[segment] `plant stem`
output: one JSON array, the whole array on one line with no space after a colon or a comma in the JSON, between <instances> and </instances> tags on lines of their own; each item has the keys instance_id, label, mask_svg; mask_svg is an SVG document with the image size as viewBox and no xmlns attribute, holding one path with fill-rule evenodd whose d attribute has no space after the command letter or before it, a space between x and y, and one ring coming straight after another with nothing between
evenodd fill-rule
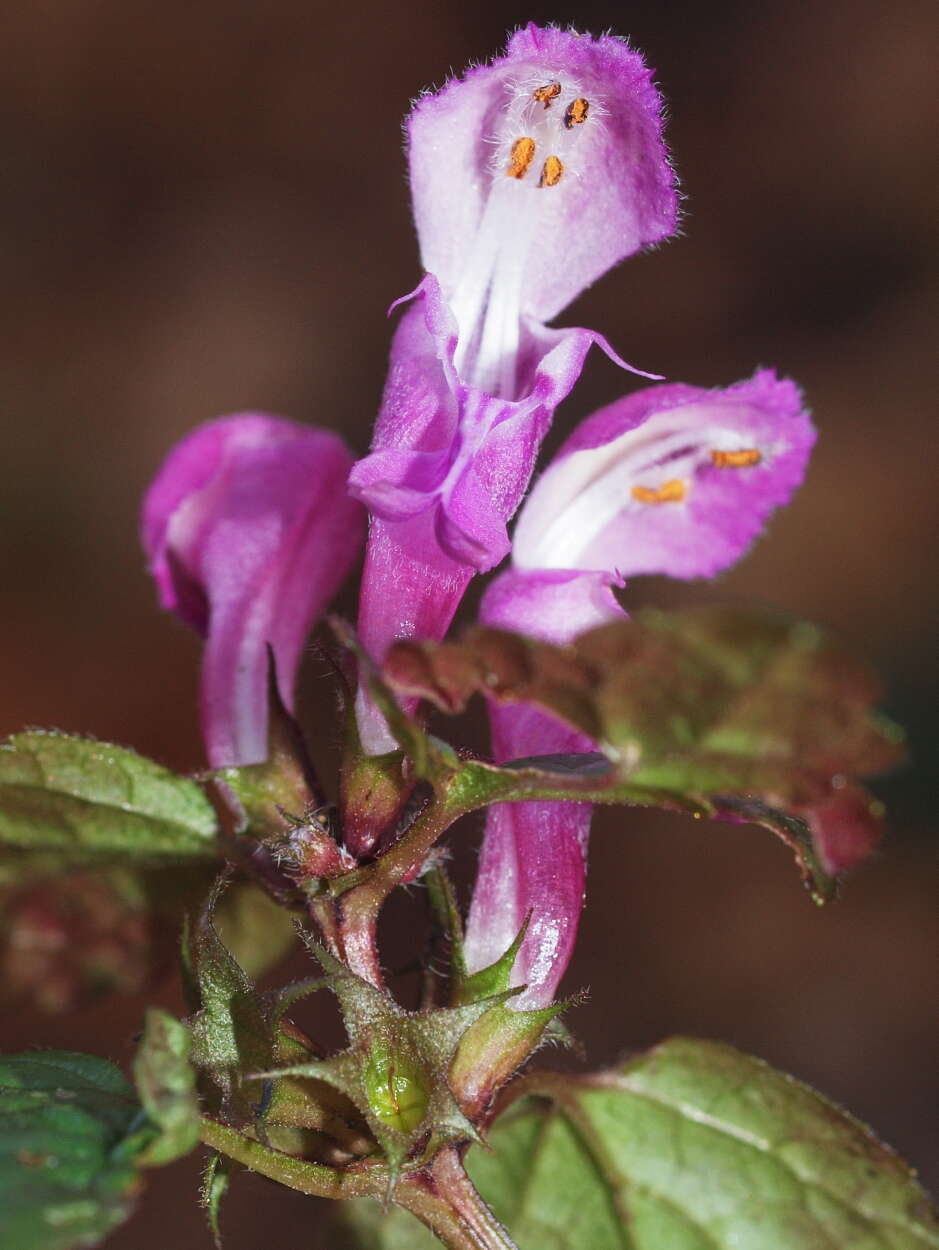
<instances>
[{"instance_id":1,"label":"plant stem","mask_svg":"<svg viewBox=\"0 0 939 1250\"><path fill-rule=\"evenodd\" d=\"M357 1170L336 1168L299 1159L266 1146L211 1118L203 1117L201 1131L202 1142L250 1169L305 1194L318 1197L343 1198L383 1195L387 1187L387 1177L384 1171L373 1166Z\"/></svg>"},{"instance_id":2,"label":"plant stem","mask_svg":"<svg viewBox=\"0 0 939 1250\"><path fill-rule=\"evenodd\" d=\"M458 1149L449 1147L441 1150L427 1170L400 1178L391 1192L391 1201L412 1213L451 1250L518 1250L485 1204L464 1171ZM388 1196L389 1174L383 1165L365 1163L343 1170L295 1158L266 1146L211 1118L202 1118L201 1141L251 1170L307 1195L338 1199L369 1197L384 1199Z\"/></svg>"},{"instance_id":3,"label":"plant stem","mask_svg":"<svg viewBox=\"0 0 939 1250\"><path fill-rule=\"evenodd\" d=\"M338 931L343 957L350 968L360 976L378 986L382 984L376 945L376 933L378 914L386 898L395 887L417 874L432 847L461 813L450 807L445 799L435 797L396 844L372 865L365 880L340 896L337 903L339 915Z\"/></svg>"},{"instance_id":4,"label":"plant stem","mask_svg":"<svg viewBox=\"0 0 939 1250\"><path fill-rule=\"evenodd\" d=\"M515 1244L479 1195L463 1168L459 1151L453 1147L446 1147L437 1154L429 1171L429 1184L419 1185L420 1177L407 1179L395 1189L393 1200L416 1216L451 1250L517 1250Z\"/></svg>"}]
</instances>

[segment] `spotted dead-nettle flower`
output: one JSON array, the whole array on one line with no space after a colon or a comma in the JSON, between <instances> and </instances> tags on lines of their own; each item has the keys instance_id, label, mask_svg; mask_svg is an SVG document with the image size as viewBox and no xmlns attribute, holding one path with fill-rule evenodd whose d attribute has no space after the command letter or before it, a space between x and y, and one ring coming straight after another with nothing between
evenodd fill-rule
<instances>
[{"instance_id":1,"label":"spotted dead-nettle flower","mask_svg":"<svg viewBox=\"0 0 939 1250\"><path fill-rule=\"evenodd\" d=\"M372 513L359 625L364 643L376 656L401 635L442 636L473 573L494 567L510 550L505 526L520 502L553 411L574 385L592 343L613 354L603 338L586 328L554 329L546 324L592 281L627 255L667 237L676 228L677 196L662 137L661 101L641 56L612 35L600 38L531 25L511 38L505 56L418 100L407 123L414 214L426 273L395 335L387 384L370 455L354 467L349 485ZM381 732L365 723L366 746L381 743Z\"/></svg>"},{"instance_id":2,"label":"spotted dead-nettle flower","mask_svg":"<svg viewBox=\"0 0 939 1250\"><path fill-rule=\"evenodd\" d=\"M654 572L680 578L710 577L737 560L760 533L771 511L787 502L803 477L815 434L795 385L766 370L728 389L712 390L677 384L646 388L595 413L577 428L535 484L515 527L511 568L493 581L484 597L480 614L486 623L558 643L624 614L611 590L630 576ZM550 1001L572 952L582 906L591 806L583 803L529 802L490 807L467 933L466 955L471 971L488 965L506 949L531 911L531 923L514 969L516 983L528 986L518 1003L535 1007ZM532 707L492 706L493 753L499 761L539 754L591 751L593 742Z\"/></svg>"}]
</instances>

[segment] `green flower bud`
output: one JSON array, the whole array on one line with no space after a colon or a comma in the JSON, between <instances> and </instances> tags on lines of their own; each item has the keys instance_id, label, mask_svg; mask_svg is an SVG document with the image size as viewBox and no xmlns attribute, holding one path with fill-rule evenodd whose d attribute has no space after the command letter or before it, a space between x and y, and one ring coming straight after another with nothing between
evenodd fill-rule
<instances>
[{"instance_id":1,"label":"green flower bud","mask_svg":"<svg viewBox=\"0 0 939 1250\"><path fill-rule=\"evenodd\" d=\"M429 1102L429 1089L425 1073L420 1065L404 1050L379 1044L373 1049L364 1072L364 1082L370 1110L382 1123L403 1133L410 1134L423 1121Z\"/></svg>"}]
</instances>

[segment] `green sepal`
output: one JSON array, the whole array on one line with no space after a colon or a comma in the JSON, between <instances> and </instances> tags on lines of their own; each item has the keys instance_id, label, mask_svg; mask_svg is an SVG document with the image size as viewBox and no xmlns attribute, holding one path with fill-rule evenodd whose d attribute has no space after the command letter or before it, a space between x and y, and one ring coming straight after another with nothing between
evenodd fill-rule
<instances>
[{"instance_id":1,"label":"green sepal","mask_svg":"<svg viewBox=\"0 0 939 1250\"><path fill-rule=\"evenodd\" d=\"M467 976L465 959L463 926L455 891L441 860L439 859L423 873L432 911L440 928L449 942L449 963L455 983L463 982Z\"/></svg>"},{"instance_id":2,"label":"green sepal","mask_svg":"<svg viewBox=\"0 0 939 1250\"><path fill-rule=\"evenodd\" d=\"M340 1004L350 1043L346 1050L327 1059L307 1060L262 1074L268 1077L309 1077L324 1081L343 1093L356 1105L388 1162L390 1185L405 1167L419 1166L446 1144L480 1140L478 1130L459 1105L446 1079L449 1066L468 1030L494 1006L521 992L515 988L478 1002L408 1014L388 994L360 978L312 938L304 934L304 940L322 968Z\"/></svg>"},{"instance_id":3,"label":"green sepal","mask_svg":"<svg viewBox=\"0 0 939 1250\"><path fill-rule=\"evenodd\" d=\"M340 793L341 825L351 845L362 845L389 832L397 825L414 787L414 779L405 776L405 754L399 750L371 757L362 751L356 731L354 735L355 745L346 749L341 772ZM354 712L350 712L349 721L354 722Z\"/></svg>"},{"instance_id":4,"label":"green sepal","mask_svg":"<svg viewBox=\"0 0 939 1250\"><path fill-rule=\"evenodd\" d=\"M151 1166L164 1165L191 1152L199 1141L200 1114L195 1071L190 1061L192 1043L189 1028L161 1008L149 1007L146 1014L144 1031L133 1065L134 1080L143 1107L152 1123L159 1129L159 1135L140 1156L140 1163Z\"/></svg>"},{"instance_id":5,"label":"green sepal","mask_svg":"<svg viewBox=\"0 0 939 1250\"><path fill-rule=\"evenodd\" d=\"M572 1003L568 1000L537 1009L515 1010L501 1003L493 1006L466 1031L452 1060L449 1070L449 1084L465 1113L474 1120L482 1119L490 1107L496 1093L545 1041L548 1028Z\"/></svg>"},{"instance_id":6,"label":"green sepal","mask_svg":"<svg viewBox=\"0 0 939 1250\"><path fill-rule=\"evenodd\" d=\"M233 847L249 853L242 856L247 870L256 873L270 892L288 906L317 891L317 883L348 873L355 863L342 849L333 833L333 810L325 798L306 748L301 729L282 702L276 682L272 658L269 671L267 759L261 763L220 769L209 775L230 813ZM267 855L259 860L255 842L263 842Z\"/></svg>"},{"instance_id":7,"label":"green sepal","mask_svg":"<svg viewBox=\"0 0 939 1250\"><path fill-rule=\"evenodd\" d=\"M322 978L309 978L269 992L259 992L218 935L213 916L228 879L224 875L216 884L202 912L189 943L198 1007L190 1022L193 1041L193 1062L212 1081L214 1101L212 1108L228 1124L290 1152L304 1152L310 1144L309 1134L325 1134L350 1153L367 1153L375 1147L354 1124L358 1117L355 1107L322 1081L267 1081L258 1074L273 1068L314 1058L317 1053L309 1039L285 1018L295 1003L325 986Z\"/></svg>"},{"instance_id":8,"label":"green sepal","mask_svg":"<svg viewBox=\"0 0 939 1250\"><path fill-rule=\"evenodd\" d=\"M452 1000L454 1005L476 1002L497 995L510 988L511 976L518 953L524 941L531 919L531 912L529 912L514 940L501 957L490 965L470 975L455 975L452 993Z\"/></svg>"},{"instance_id":9,"label":"green sepal","mask_svg":"<svg viewBox=\"0 0 939 1250\"><path fill-rule=\"evenodd\" d=\"M191 1020L192 1056L197 1067L208 1072L222 1093L227 1117L236 1113L234 1104L242 1073L265 1066L270 1054L271 1034L263 1003L247 975L221 940L214 922L214 914L229 877L223 873L212 889L193 930L191 959L201 1007ZM242 1107L242 1118L247 1118L247 1107Z\"/></svg>"},{"instance_id":10,"label":"green sepal","mask_svg":"<svg viewBox=\"0 0 939 1250\"><path fill-rule=\"evenodd\" d=\"M389 687L381 677L377 668L359 642L351 626L335 617L329 621L340 643L354 654L358 667L361 683L385 719L392 735L407 758L413 776L430 781L434 786L460 769L460 758L449 744L427 733L420 724L403 710ZM357 735L357 730L350 724L355 718L352 706L348 710L349 728L346 732Z\"/></svg>"},{"instance_id":11,"label":"green sepal","mask_svg":"<svg viewBox=\"0 0 939 1250\"><path fill-rule=\"evenodd\" d=\"M220 1209L222 1200L227 1192L234 1174L242 1170L242 1165L229 1157L213 1150L209 1155L203 1174L200 1190L200 1202L205 1212L216 1250L222 1250L222 1242L220 1220Z\"/></svg>"}]
</instances>

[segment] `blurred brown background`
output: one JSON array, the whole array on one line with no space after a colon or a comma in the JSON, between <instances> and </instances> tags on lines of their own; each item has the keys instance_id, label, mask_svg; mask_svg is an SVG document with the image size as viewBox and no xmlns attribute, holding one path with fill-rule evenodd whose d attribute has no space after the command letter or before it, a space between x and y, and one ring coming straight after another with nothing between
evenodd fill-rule
<instances>
[{"instance_id":1,"label":"blurred brown background","mask_svg":"<svg viewBox=\"0 0 939 1250\"><path fill-rule=\"evenodd\" d=\"M0 602L0 730L34 724L94 732L188 769L201 763L194 708L198 645L155 607L135 537L138 497L169 445L206 416L255 407L338 428L363 452L382 384L390 328L383 310L419 276L398 128L411 94L502 45L505 29L533 17L626 34L649 56L671 105L670 139L687 198L683 237L607 276L562 318L601 329L629 359L689 383L726 384L771 363L804 385L822 434L808 484L754 554L714 588L636 586L636 597L677 602L698 595L755 596L832 625L864 649L888 677L890 710L912 730L914 766L879 786L892 805L892 836L881 857L851 880L839 905L820 913L807 902L785 853L764 833L613 813L601 819L594 841L590 906L567 988L590 984L591 1000L570 1020L599 1064L675 1030L724 1037L811 1081L867 1119L939 1185L936 846L927 767L933 751L936 496L934 382L928 372L936 245L931 86L938 34L929 0L806 4L793 0L540 4L330 4L285 0L147 4L113 0L39 0L2 8L0 90L4 188L0 203L0 401L4 425ZM331 1244L314 1203L247 1178L226 1211L229 1250L253 1250L277 1233L310 1249ZM210 1245L192 1201L197 1172L190 1161L157 1176L134 1221L108 1243L119 1250ZM39 1041L127 1057L142 1003L128 1001L66 1019L7 1015L0 1042L5 1049ZM622 390L624 377L598 356L558 420L560 430Z\"/></svg>"}]
</instances>

